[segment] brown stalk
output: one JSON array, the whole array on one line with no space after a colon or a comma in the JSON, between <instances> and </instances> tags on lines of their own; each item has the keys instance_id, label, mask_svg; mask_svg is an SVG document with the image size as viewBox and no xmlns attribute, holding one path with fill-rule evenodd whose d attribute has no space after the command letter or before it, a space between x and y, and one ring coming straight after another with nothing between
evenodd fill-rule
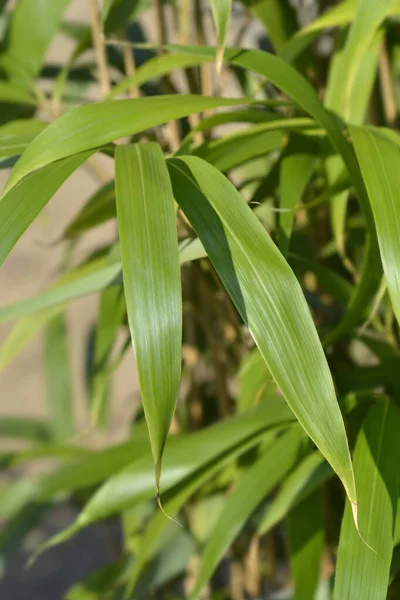
<instances>
[{"instance_id":1,"label":"brown stalk","mask_svg":"<svg viewBox=\"0 0 400 600\"><path fill-rule=\"evenodd\" d=\"M390 126L394 126L397 115L397 109L394 89L390 65L386 42L384 41L382 45L379 61L379 73L380 85L382 96L382 100L386 123Z\"/></svg>"},{"instance_id":2,"label":"brown stalk","mask_svg":"<svg viewBox=\"0 0 400 600\"><path fill-rule=\"evenodd\" d=\"M158 43L162 46L168 43L167 26L165 15L164 6L161 0L155 0L156 19L158 35ZM170 148L173 153L180 147L180 129L177 121L173 120L168 122L167 127L167 135ZM169 75L168 75L163 78L164 90L170 90L172 86Z\"/></svg>"},{"instance_id":3,"label":"brown stalk","mask_svg":"<svg viewBox=\"0 0 400 600\"><path fill-rule=\"evenodd\" d=\"M95 49L97 66L98 66L98 77L102 95L103 97L107 96L110 90L110 84L104 38L101 28L100 20L100 16L98 8L97 0L88 0L88 5L93 41Z\"/></svg>"}]
</instances>

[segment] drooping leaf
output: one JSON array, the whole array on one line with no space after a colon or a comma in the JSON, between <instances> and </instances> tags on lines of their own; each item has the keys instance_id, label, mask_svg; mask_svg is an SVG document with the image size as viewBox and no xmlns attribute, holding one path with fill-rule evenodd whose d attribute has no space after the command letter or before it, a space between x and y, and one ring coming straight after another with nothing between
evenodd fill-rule
<instances>
[{"instance_id":1,"label":"drooping leaf","mask_svg":"<svg viewBox=\"0 0 400 600\"><path fill-rule=\"evenodd\" d=\"M397 509L399 486L399 473L397 467L400 454L399 438L400 416L397 409L388 400L370 409L356 443L354 466L359 496L359 513L360 531L371 548L355 532L351 522L351 508L347 502L341 529L334 592L335 600L346 598L362 598L366 600L377 600L386 598L392 554L395 519Z\"/></svg>"},{"instance_id":2,"label":"drooping leaf","mask_svg":"<svg viewBox=\"0 0 400 600\"><path fill-rule=\"evenodd\" d=\"M217 271L243 319L247 325L277 384L302 426L330 463L341 479L352 502L356 503L356 493L349 451L343 422L335 395L331 374L301 289L292 271L254 214L234 187L220 172L197 157L170 159L169 164L175 198L196 231Z\"/></svg>"},{"instance_id":3,"label":"drooping leaf","mask_svg":"<svg viewBox=\"0 0 400 600\"><path fill-rule=\"evenodd\" d=\"M12 121L0 127L0 157L6 157L20 155L26 148L29 144L48 124L37 119L17 119L19 120Z\"/></svg>"},{"instance_id":4,"label":"drooping leaf","mask_svg":"<svg viewBox=\"0 0 400 600\"><path fill-rule=\"evenodd\" d=\"M289 539L291 571L294 582L294 600L314 600L320 577L322 554L324 543L324 529L321 492L317 489L308 497L299 503L288 515L288 535Z\"/></svg>"},{"instance_id":5,"label":"drooping leaf","mask_svg":"<svg viewBox=\"0 0 400 600\"><path fill-rule=\"evenodd\" d=\"M36 77L40 70L48 48L61 23L62 17L71 0L31 0L20 0L13 11L8 34L7 51L11 58L21 65L32 78ZM14 76L18 82L18 72Z\"/></svg>"},{"instance_id":6,"label":"drooping leaf","mask_svg":"<svg viewBox=\"0 0 400 600\"><path fill-rule=\"evenodd\" d=\"M115 193L115 186L114 181L107 183L94 193L82 209L67 227L64 233L64 237L71 238L80 234L91 228L101 224L110 219L116 216Z\"/></svg>"},{"instance_id":7,"label":"drooping leaf","mask_svg":"<svg viewBox=\"0 0 400 600\"><path fill-rule=\"evenodd\" d=\"M261 21L266 29L269 38L278 54L284 49L286 43L290 40L297 30L297 21L295 11L288 0L256 0L255 2L251 2L249 7L251 12Z\"/></svg>"},{"instance_id":8,"label":"drooping leaf","mask_svg":"<svg viewBox=\"0 0 400 600\"><path fill-rule=\"evenodd\" d=\"M35 419L4 417L3 415L0 419L0 436L5 437L25 439L37 441L49 441L51 437L51 428L49 422L41 420Z\"/></svg>"},{"instance_id":9,"label":"drooping leaf","mask_svg":"<svg viewBox=\"0 0 400 600\"><path fill-rule=\"evenodd\" d=\"M315 160L316 149L315 144L300 136L292 136L285 154L281 161L280 176L280 207L281 211L279 215L279 247L283 255L287 257L295 214L295 210L302 197L313 171Z\"/></svg>"},{"instance_id":10,"label":"drooping leaf","mask_svg":"<svg viewBox=\"0 0 400 600\"><path fill-rule=\"evenodd\" d=\"M156 486L159 490L163 452L176 404L181 371L182 308L179 255L173 194L162 151L159 145L150 143L117 147L116 153L116 201L124 286L128 317L138 372L141 396L148 426L155 467Z\"/></svg>"},{"instance_id":11,"label":"drooping leaf","mask_svg":"<svg viewBox=\"0 0 400 600\"><path fill-rule=\"evenodd\" d=\"M352 126L351 133L354 145L366 184L375 220L383 266L387 281L390 296L397 319L400 321L400 236L398 226L400 216L399 193L400 177L399 173L400 155L400 147L381 135L378 130L371 127L360 128Z\"/></svg>"},{"instance_id":12,"label":"drooping leaf","mask_svg":"<svg viewBox=\"0 0 400 600\"><path fill-rule=\"evenodd\" d=\"M190 497L218 472L228 465L232 463L236 458L255 446L258 439L265 444L269 441L272 442L276 435L276 431L272 430L273 431L263 432L257 436L251 438L243 443L234 446L227 452L218 457L212 462L197 471L174 488L167 494L163 504L165 512L169 515L174 516ZM139 576L145 565L156 549L158 539L166 527L168 522L160 511L157 511L150 520L147 526L131 573L129 579L125 596L129 598L138 580Z\"/></svg>"},{"instance_id":13,"label":"drooping leaf","mask_svg":"<svg viewBox=\"0 0 400 600\"><path fill-rule=\"evenodd\" d=\"M273 131L262 125L250 128L244 132L238 133L207 142L194 150L194 154L203 158L213 165L221 171L228 171L248 161L257 157L266 155L271 152L280 149L285 144L285 136L282 131L277 130Z\"/></svg>"},{"instance_id":14,"label":"drooping leaf","mask_svg":"<svg viewBox=\"0 0 400 600\"><path fill-rule=\"evenodd\" d=\"M166 447L163 474L163 489L164 493L200 469L239 444L254 438L257 444L261 432L265 433L271 430L277 431L293 423L293 416L285 403L280 399L275 399L274 406L261 406L247 415L243 415L204 429L188 436L172 436ZM138 460L109 479L88 502L75 523L50 542L53 544L62 542L86 526L100 519L105 518L154 495L154 468L152 458L149 453ZM61 489L53 480L47 479L45 487L40 491L43 501ZM36 487L34 493L38 494Z\"/></svg>"},{"instance_id":15,"label":"drooping leaf","mask_svg":"<svg viewBox=\"0 0 400 600\"><path fill-rule=\"evenodd\" d=\"M269 448L262 455L253 466L246 471L234 490L226 500L223 511L217 523L205 548L194 588L190 596L190 600L196 599L204 586L208 581L223 555L238 534L249 517L262 500L279 480L289 471L300 457L304 447L304 437L300 429L295 427L284 434Z\"/></svg>"},{"instance_id":16,"label":"drooping leaf","mask_svg":"<svg viewBox=\"0 0 400 600\"><path fill-rule=\"evenodd\" d=\"M239 388L237 402L237 408L239 413L243 413L257 405L265 395L276 391L276 385L258 348L254 348L244 359L241 364L240 370L238 375L239 383Z\"/></svg>"},{"instance_id":17,"label":"drooping leaf","mask_svg":"<svg viewBox=\"0 0 400 600\"><path fill-rule=\"evenodd\" d=\"M94 351L91 380L89 384L90 390L90 401L91 417L92 423L101 426L105 426L107 422L108 410L108 392L110 376L110 369L109 365L111 352L120 326L126 313L126 306L122 287L114 286L105 289L101 292L99 302L99 312L94 335Z\"/></svg>"},{"instance_id":18,"label":"drooping leaf","mask_svg":"<svg viewBox=\"0 0 400 600\"><path fill-rule=\"evenodd\" d=\"M291 474L286 479L275 497L267 508L265 515L260 524L258 530L259 534L263 535L267 533L280 521L289 513L292 508L314 491L325 481L332 476L332 470L328 463L325 462L323 456L318 452L314 452L305 458Z\"/></svg>"},{"instance_id":19,"label":"drooping leaf","mask_svg":"<svg viewBox=\"0 0 400 600\"><path fill-rule=\"evenodd\" d=\"M72 437L75 429L74 425L73 402L73 394L71 382L71 374L68 341L68 334L65 313L61 313L51 320L47 328L45 336L45 370L47 389L47 398L51 416L51 422L52 436L55 441L60 441Z\"/></svg>"},{"instance_id":20,"label":"drooping leaf","mask_svg":"<svg viewBox=\"0 0 400 600\"><path fill-rule=\"evenodd\" d=\"M162 124L169 120L181 118L191 113L221 106L231 106L243 104L244 100L196 96L173 95L104 102L79 106L62 115L35 139L26 150L14 168L2 196L25 176L32 171L65 157L110 143L112 141Z\"/></svg>"},{"instance_id":21,"label":"drooping leaf","mask_svg":"<svg viewBox=\"0 0 400 600\"><path fill-rule=\"evenodd\" d=\"M0 201L0 265L23 233L62 184L77 168L85 162L92 152L87 152L75 155L43 168L30 174L19 182L16 186L3 196Z\"/></svg>"}]
</instances>

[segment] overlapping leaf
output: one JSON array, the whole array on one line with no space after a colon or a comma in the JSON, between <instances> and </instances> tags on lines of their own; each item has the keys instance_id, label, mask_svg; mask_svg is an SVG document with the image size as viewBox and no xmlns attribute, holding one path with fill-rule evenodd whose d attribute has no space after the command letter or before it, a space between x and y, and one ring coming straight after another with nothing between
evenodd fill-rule
<instances>
[{"instance_id":1,"label":"overlapping leaf","mask_svg":"<svg viewBox=\"0 0 400 600\"><path fill-rule=\"evenodd\" d=\"M181 369L182 310L179 256L174 201L170 182L162 151L158 144L144 144L119 146L116 151L116 192L117 212L125 296L132 340L134 347L142 400L148 426L155 467L156 486L159 490L164 447L176 405Z\"/></svg>"},{"instance_id":2,"label":"overlapping leaf","mask_svg":"<svg viewBox=\"0 0 400 600\"><path fill-rule=\"evenodd\" d=\"M186 157L169 161L170 171L175 197L199 236L210 258L243 319L248 326L278 386L301 424L339 475L352 502L356 503L356 494L350 457L343 422L336 399L332 380L326 360L301 289L292 271L254 214L234 187L220 172L197 157Z\"/></svg>"}]
</instances>

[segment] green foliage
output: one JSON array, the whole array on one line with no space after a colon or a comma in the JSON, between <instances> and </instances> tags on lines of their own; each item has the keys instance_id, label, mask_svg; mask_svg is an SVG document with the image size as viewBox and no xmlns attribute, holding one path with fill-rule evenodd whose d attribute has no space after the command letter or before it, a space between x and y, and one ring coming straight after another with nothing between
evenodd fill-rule
<instances>
[{"instance_id":1,"label":"green foliage","mask_svg":"<svg viewBox=\"0 0 400 600\"><path fill-rule=\"evenodd\" d=\"M22 0L0 3L0 169L11 169L0 199L0 263L5 262L23 234L69 177L82 166L90 166L99 184L69 223L60 223L57 245L64 256L56 279L32 296L0 307L0 322L16 321L0 346L0 371L6 368L38 333L44 334L43 371L48 415L40 419L15 414L8 398L0 420L0 439L24 442L20 450L3 449L0 458L6 481L0 500L0 551L4 567L42 518L62 498L78 507L77 520L42 544L36 544L31 555L48 552L89 525L118 517L123 534L112 563L73 585L65 597L71 600L174 599L176 589L187 598L261 598L266 585L279 588L280 597L297 599L378 600L397 597L400 578L399 462L400 260L400 138L398 134L399 1L353 0L316 2L317 18L302 28L300 14L289 0L242 0L241 13L231 0L210 0L205 11L198 0L155 1L158 45L143 36L140 16L150 9L150 1L104 0L97 13L91 0L91 22L68 23L69 0ZM73 368L76 346L67 311L71 301L95 293L98 302L85 352L87 430L78 430ZM124 441L109 442L115 381L122 376L122 360L138 375L139 397L123 407ZM241 37L256 19L264 26L272 52L241 47ZM73 46L64 64L50 65L47 52L60 31ZM81 253L82 245L105 223L112 232L102 247ZM28 466L50 458L49 471L28 473ZM104 160L115 169L109 179L101 172ZM216 582L226 561L232 575ZM19 479L7 478L18 465Z\"/></svg>"}]
</instances>

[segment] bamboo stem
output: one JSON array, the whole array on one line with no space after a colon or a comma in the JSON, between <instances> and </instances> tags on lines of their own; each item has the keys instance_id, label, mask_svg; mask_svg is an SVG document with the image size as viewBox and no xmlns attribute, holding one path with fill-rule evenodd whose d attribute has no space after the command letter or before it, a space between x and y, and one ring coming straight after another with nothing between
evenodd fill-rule
<instances>
[{"instance_id":1,"label":"bamboo stem","mask_svg":"<svg viewBox=\"0 0 400 600\"><path fill-rule=\"evenodd\" d=\"M99 11L98 8L97 0L88 0L89 14L93 40L96 56L96 60L98 68L98 77L102 95L103 97L107 96L110 90L110 85L107 61L104 38L101 28Z\"/></svg>"},{"instance_id":2,"label":"bamboo stem","mask_svg":"<svg viewBox=\"0 0 400 600\"><path fill-rule=\"evenodd\" d=\"M391 73L390 65L386 43L384 40L379 59L379 66L380 84L382 96L383 108L384 110L386 123L391 126L395 123L397 115L397 109L394 88Z\"/></svg>"}]
</instances>

